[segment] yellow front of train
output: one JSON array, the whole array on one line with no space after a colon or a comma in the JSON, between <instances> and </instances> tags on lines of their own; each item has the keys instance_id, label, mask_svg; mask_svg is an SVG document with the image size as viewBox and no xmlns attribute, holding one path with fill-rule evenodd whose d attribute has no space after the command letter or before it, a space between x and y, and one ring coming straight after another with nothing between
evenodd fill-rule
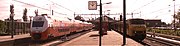
<instances>
[{"instance_id":1,"label":"yellow front of train","mask_svg":"<svg viewBox=\"0 0 180 46\"><path fill-rule=\"evenodd\" d=\"M143 19L132 19L130 20L129 20L127 25L128 25L127 31L127 35L128 35L134 39L138 40L142 40L145 39L146 35L146 27L145 23Z\"/></svg>"}]
</instances>

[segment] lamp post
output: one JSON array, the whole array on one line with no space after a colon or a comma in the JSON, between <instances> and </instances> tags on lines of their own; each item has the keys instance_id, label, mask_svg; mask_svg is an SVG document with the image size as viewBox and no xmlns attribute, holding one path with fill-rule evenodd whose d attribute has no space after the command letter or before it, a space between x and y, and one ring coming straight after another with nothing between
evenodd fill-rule
<instances>
[{"instance_id":1,"label":"lamp post","mask_svg":"<svg viewBox=\"0 0 180 46\"><path fill-rule=\"evenodd\" d=\"M123 0L123 45L126 45L126 29L127 31L126 26L126 0Z\"/></svg>"},{"instance_id":2,"label":"lamp post","mask_svg":"<svg viewBox=\"0 0 180 46\"><path fill-rule=\"evenodd\" d=\"M101 41L102 29L102 5L101 0L100 1L100 8L99 6L100 10L100 28L99 35L100 33L99 40L99 46L101 46Z\"/></svg>"},{"instance_id":3,"label":"lamp post","mask_svg":"<svg viewBox=\"0 0 180 46\"><path fill-rule=\"evenodd\" d=\"M101 7L98 8L100 8L99 13L100 11L100 29L99 33L101 36L102 31L101 33L102 29L102 5L103 5L106 4L111 4L113 2L104 3L102 4L101 1L101 0L100 1L100 5L96 5ZM108 10L106 11L111 11L109 10Z\"/></svg>"},{"instance_id":4,"label":"lamp post","mask_svg":"<svg viewBox=\"0 0 180 46\"><path fill-rule=\"evenodd\" d=\"M99 35L100 33L99 40L99 46L101 46L101 42L102 30L102 6L104 4L111 4L113 2L104 3L102 4L101 1L101 0L100 1L100 6L99 4L100 8L99 6L100 10L100 28Z\"/></svg>"}]
</instances>

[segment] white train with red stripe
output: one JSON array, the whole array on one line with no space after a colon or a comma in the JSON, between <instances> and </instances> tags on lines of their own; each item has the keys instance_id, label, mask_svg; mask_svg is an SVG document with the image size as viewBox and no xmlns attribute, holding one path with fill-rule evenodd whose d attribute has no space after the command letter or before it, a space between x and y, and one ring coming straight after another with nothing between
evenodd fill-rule
<instances>
[{"instance_id":1,"label":"white train with red stripe","mask_svg":"<svg viewBox=\"0 0 180 46\"><path fill-rule=\"evenodd\" d=\"M71 20L67 18L56 18L50 17L46 14L41 14L43 15L36 16L34 17L32 22L31 29L31 33L30 33L33 40L46 40L51 38L65 35L69 34L73 32L78 32L84 30L92 29L93 25L89 23L82 22L77 20Z\"/></svg>"}]
</instances>

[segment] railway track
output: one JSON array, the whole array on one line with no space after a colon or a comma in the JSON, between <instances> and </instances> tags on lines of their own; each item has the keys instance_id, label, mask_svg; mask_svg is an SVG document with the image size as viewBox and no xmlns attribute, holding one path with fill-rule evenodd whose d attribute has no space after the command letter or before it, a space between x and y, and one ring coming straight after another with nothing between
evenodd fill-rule
<instances>
[{"instance_id":1,"label":"railway track","mask_svg":"<svg viewBox=\"0 0 180 46\"><path fill-rule=\"evenodd\" d=\"M180 46L180 43L169 40L160 38L156 37L158 36L154 37L147 36L145 40L142 42L149 44L151 46Z\"/></svg>"},{"instance_id":2,"label":"railway track","mask_svg":"<svg viewBox=\"0 0 180 46\"><path fill-rule=\"evenodd\" d=\"M155 33L154 35L157 36L164 37L170 39L176 40L180 41L180 37L178 36L167 35L165 34ZM152 35L154 34L152 33L154 32L148 32L146 33Z\"/></svg>"},{"instance_id":3,"label":"railway track","mask_svg":"<svg viewBox=\"0 0 180 46\"><path fill-rule=\"evenodd\" d=\"M132 39L137 42L145 46L150 46L150 45L144 42L135 40L134 38L127 36L127 37ZM117 32L122 35L123 35L123 33L116 30L115 31Z\"/></svg>"}]
</instances>

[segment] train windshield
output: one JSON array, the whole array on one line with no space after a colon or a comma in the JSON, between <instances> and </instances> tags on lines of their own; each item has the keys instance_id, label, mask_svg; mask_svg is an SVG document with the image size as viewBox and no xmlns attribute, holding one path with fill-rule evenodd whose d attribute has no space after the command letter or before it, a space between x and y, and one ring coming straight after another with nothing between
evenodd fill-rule
<instances>
[{"instance_id":1,"label":"train windshield","mask_svg":"<svg viewBox=\"0 0 180 46\"><path fill-rule=\"evenodd\" d=\"M129 21L131 22L129 23L134 24L145 24L144 20L142 19L133 19Z\"/></svg>"},{"instance_id":2,"label":"train windshield","mask_svg":"<svg viewBox=\"0 0 180 46\"><path fill-rule=\"evenodd\" d=\"M32 26L33 27L43 27L44 21L33 21Z\"/></svg>"}]
</instances>

